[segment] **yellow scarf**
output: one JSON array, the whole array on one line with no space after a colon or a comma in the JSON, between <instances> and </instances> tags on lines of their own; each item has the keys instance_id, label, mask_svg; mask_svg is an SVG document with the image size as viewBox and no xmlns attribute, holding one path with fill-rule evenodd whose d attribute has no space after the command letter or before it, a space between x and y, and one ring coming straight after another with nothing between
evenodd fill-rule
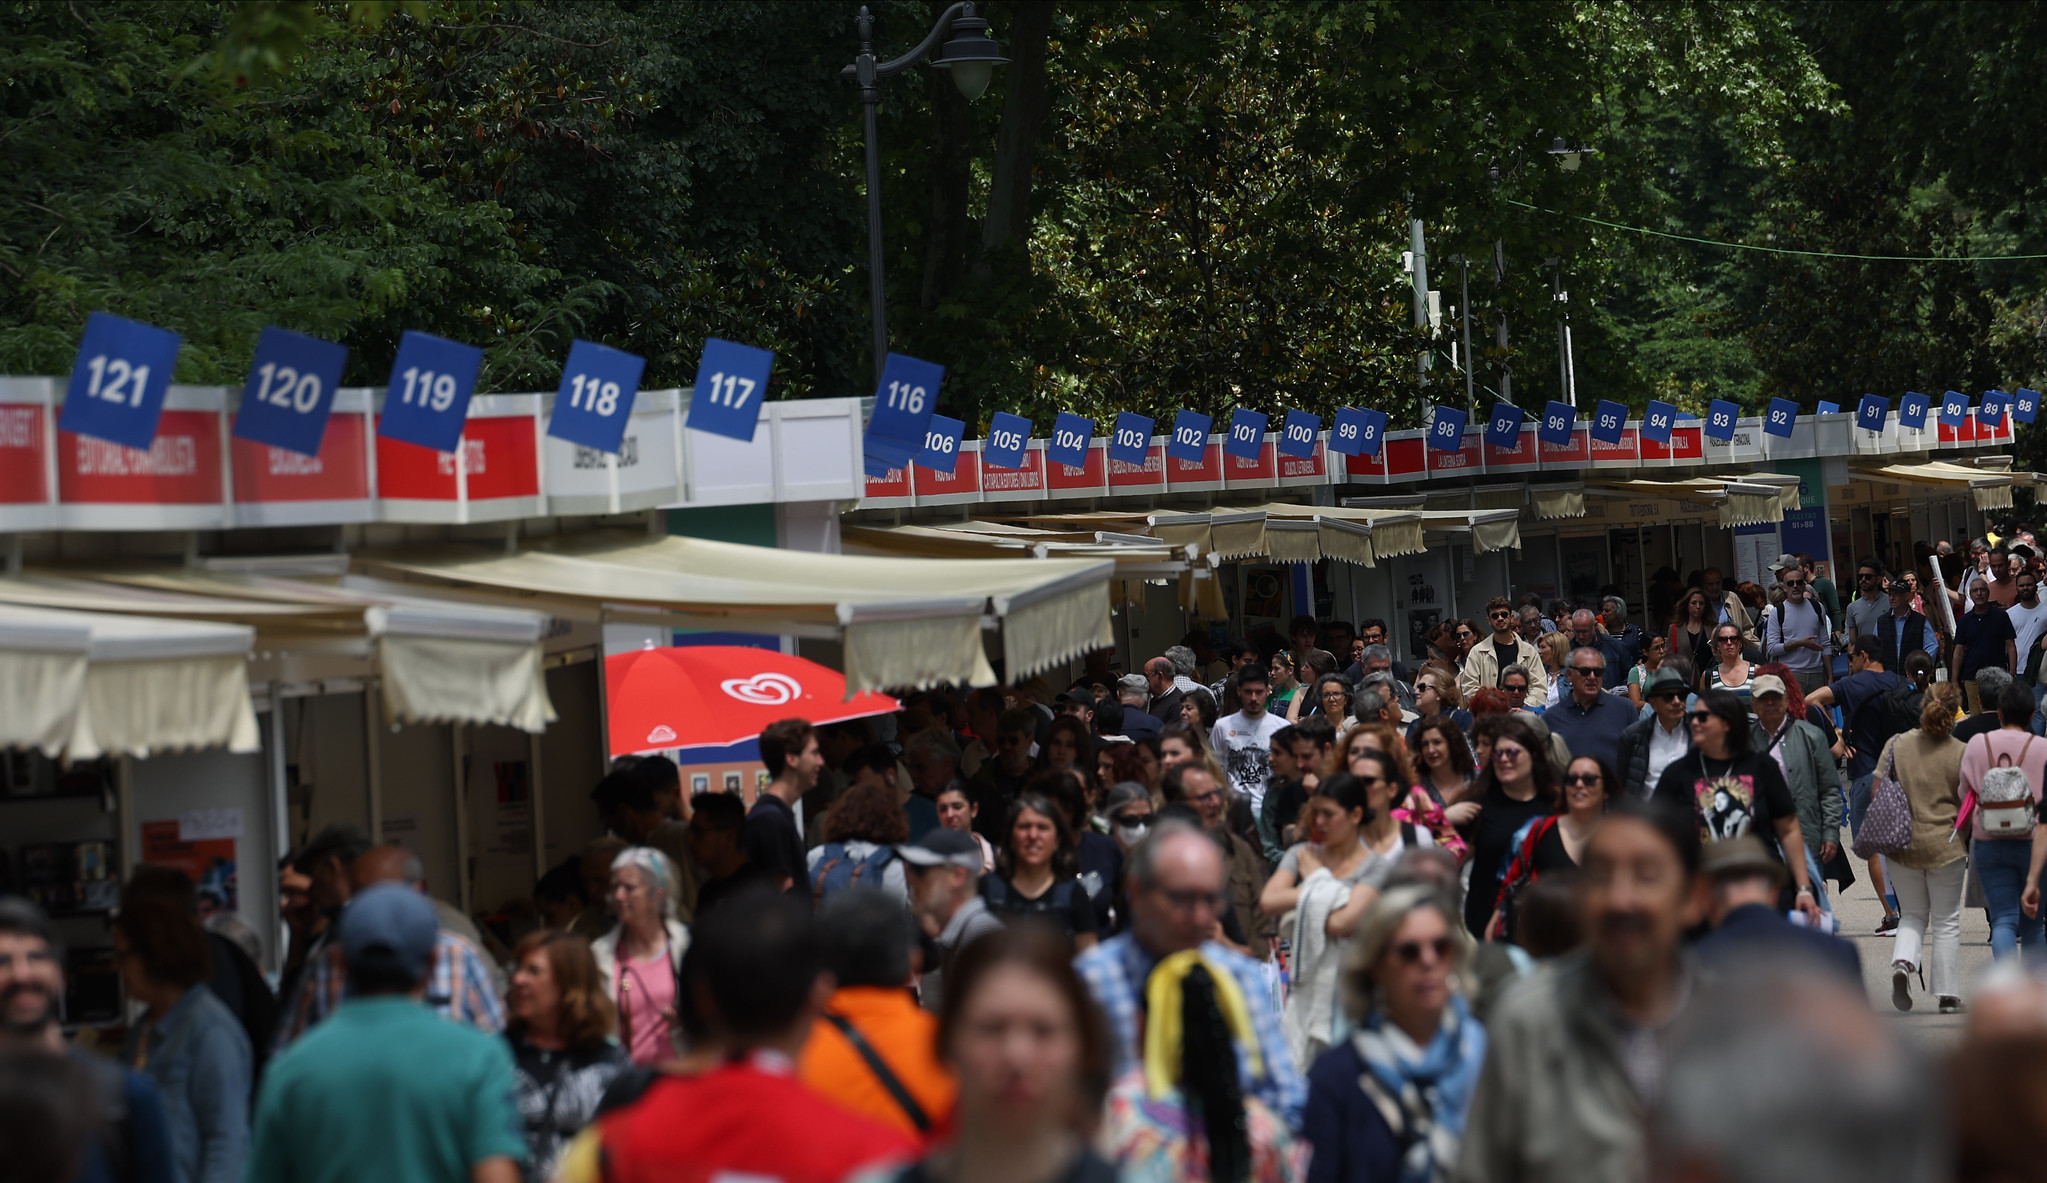
<instances>
[{"instance_id":1,"label":"yellow scarf","mask_svg":"<svg viewBox=\"0 0 2047 1183\"><path fill-rule=\"evenodd\" d=\"M1219 1008L1233 1039L1248 1052L1252 1077L1262 1077L1264 1072L1259 1045L1244 995L1232 975L1219 966L1206 962L1198 949L1180 951L1165 958L1153 969L1146 986L1148 1014L1144 1039L1144 1070L1148 1094L1154 1099L1164 1098L1174 1090L1181 1069L1184 1010L1182 988L1186 976L1197 964L1206 968L1212 980Z\"/></svg>"}]
</instances>

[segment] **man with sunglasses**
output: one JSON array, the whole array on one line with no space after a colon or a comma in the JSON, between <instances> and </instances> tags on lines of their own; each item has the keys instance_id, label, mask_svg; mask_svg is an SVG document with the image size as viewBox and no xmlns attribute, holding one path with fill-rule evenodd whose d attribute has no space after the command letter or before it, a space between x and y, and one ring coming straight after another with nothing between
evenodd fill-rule
<instances>
[{"instance_id":1,"label":"man with sunglasses","mask_svg":"<svg viewBox=\"0 0 2047 1183\"><path fill-rule=\"evenodd\" d=\"M1483 687L1504 688L1503 675L1508 668L1517 665L1530 672L1528 689L1538 703L1546 700L1548 686L1541 673L1545 668L1535 644L1521 635L1518 615L1511 601L1503 597L1494 597L1485 604L1485 612L1492 636L1473 645L1466 654L1458 677L1460 690L1466 699Z\"/></svg>"},{"instance_id":2,"label":"man with sunglasses","mask_svg":"<svg viewBox=\"0 0 2047 1183\"><path fill-rule=\"evenodd\" d=\"M1593 756L1612 766L1617 764L1617 747L1623 733L1636 721L1636 712L1629 701L1620 695L1607 693L1604 687L1607 664L1605 656L1597 648L1581 647L1570 654L1563 672L1571 692L1543 713L1543 719L1553 734L1563 740L1573 757Z\"/></svg>"},{"instance_id":3,"label":"man with sunglasses","mask_svg":"<svg viewBox=\"0 0 2047 1183\"><path fill-rule=\"evenodd\" d=\"M1665 769L1688 753L1691 746L1690 730L1685 719L1689 692L1681 676L1673 669L1658 670L1644 692L1651 715L1633 723L1623 731L1617 745L1614 767L1630 795L1645 798L1649 796Z\"/></svg>"},{"instance_id":4,"label":"man with sunglasses","mask_svg":"<svg viewBox=\"0 0 2047 1183\"><path fill-rule=\"evenodd\" d=\"M1846 608L1844 614L1848 642L1852 643L1858 636L1875 634L1881 619L1887 612L1889 607L1885 594L1884 567L1879 559L1868 557L1858 562L1855 575L1857 596Z\"/></svg>"},{"instance_id":5,"label":"man with sunglasses","mask_svg":"<svg viewBox=\"0 0 2047 1183\"><path fill-rule=\"evenodd\" d=\"M1772 566L1779 574L1784 598L1764 612L1764 659L1779 661L1792 670L1803 692L1808 693L1829 682L1832 624L1822 604L1810 596L1807 576L1795 556L1786 553Z\"/></svg>"},{"instance_id":6,"label":"man with sunglasses","mask_svg":"<svg viewBox=\"0 0 2047 1183\"><path fill-rule=\"evenodd\" d=\"M1580 609L1573 612L1569 619L1569 634L1574 648L1589 648L1601 654L1604 662L1603 686L1607 689L1615 689L1625 685L1626 672L1634 663L1621 639L1603 631L1599 617L1587 609Z\"/></svg>"}]
</instances>

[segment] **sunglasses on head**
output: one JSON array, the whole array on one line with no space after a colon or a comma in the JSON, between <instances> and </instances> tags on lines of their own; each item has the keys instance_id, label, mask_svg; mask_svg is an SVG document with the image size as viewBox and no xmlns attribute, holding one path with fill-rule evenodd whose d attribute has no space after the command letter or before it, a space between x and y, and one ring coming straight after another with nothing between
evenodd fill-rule
<instances>
[{"instance_id":1,"label":"sunglasses on head","mask_svg":"<svg viewBox=\"0 0 2047 1183\"><path fill-rule=\"evenodd\" d=\"M1389 951L1399 961L1408 965L1420 964L1424 951L1431 952L1436 961L1447 961L1455 947L1452 937L1444 936L1428 941L1405 941L1395 944Z\"/></svg>"}]
</instances>

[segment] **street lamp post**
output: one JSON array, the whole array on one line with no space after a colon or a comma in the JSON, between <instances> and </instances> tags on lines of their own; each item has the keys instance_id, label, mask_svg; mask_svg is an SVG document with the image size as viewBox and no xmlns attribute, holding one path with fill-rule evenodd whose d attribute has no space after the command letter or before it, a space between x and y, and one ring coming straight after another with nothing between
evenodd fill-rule
<instances>
[{"instance_id":1,"label":"street lamp post","mask_svg":"<svg viewBox=\"0 0 2047 1183\"><path fill-rule=\"evenodd\" d=\"M901 72L929 56L934 67L948 69L959 92L969 101L979 98L991 83L993 67L1007 63L996 40L988 34L988 22L977 15L972 0L962 0L945 10L924 40L907 54L887 62L877 61L873 43L873 16L864 5L855 20L861 47L854 64L843 69L840 76L858 83L864 111L865 158L869 230L874 379L878 389L888 351L885 304L877 122L880 81ZM950 31L955 36L940 43Z\"/></svg>"}]
</instances>

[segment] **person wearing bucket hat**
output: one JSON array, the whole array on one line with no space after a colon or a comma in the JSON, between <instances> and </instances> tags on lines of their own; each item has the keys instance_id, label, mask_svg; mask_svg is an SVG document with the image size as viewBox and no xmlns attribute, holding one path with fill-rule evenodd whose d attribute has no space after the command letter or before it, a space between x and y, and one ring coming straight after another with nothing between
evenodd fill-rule
<instances>
[{"instance_id":1,"label":"person wearing bucket hat","mask_svg":"<svg viewBox=\"0 0 2047 1183\"><path fill-rule=\"evenodd\" d=\"M267 1069L257 1107L246 1178L289 1182L329 1178L341 1162L353 1178L466 1178L481 1183L516 1183L527 1148L512 1100L516 1084L507 1043L474 1028L442 1019L422 1003L433 963L438 930L436 914L428 899L407 885L384 882L355 893L338 924L351 994L332 1015L292 1044Z\"/></svg>"},{"instance_id":2,"label":"person wearing bucket hat","mask_svg":"<svg viewBox=\"0 0 2047 1183\"><path fill-rule=\"evenodd\" d=\"M1664 769L1690 751L1690 732L1685 723L1685 713L1690 693L1682 677L1675 669L1663 668L1653 674L1644 690L1646 715L1623 730L1616 746L1615 768L1628 794L1645 799L1653 790Z\"/></svg>"},{"instance_id":3,"label":"person wearing bucket hat","mask_svg":"<svg viewBox=\"0 0 2047 1183\"><path fill-rule=\"evenodd\" d=\"M1778 961L1787 956L1805 958L1841 975L1859 990L1863 981L1859 952L1851 942L1792 922L1777 907L1777 897L1788 881L1784 865L1770 854L1755 834L1707 844L1701 868L1711 887L1710 916L1714 931L1693 946L1702 964L1727 968Z\"/></svg>"}]
</instances>

